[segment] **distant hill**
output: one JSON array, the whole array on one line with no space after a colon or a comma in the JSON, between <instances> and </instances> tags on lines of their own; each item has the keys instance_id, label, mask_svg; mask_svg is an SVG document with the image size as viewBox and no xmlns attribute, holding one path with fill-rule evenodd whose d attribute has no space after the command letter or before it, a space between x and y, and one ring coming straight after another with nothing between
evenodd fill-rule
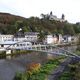
<instances>
[{"instance_id":1,"label":"distant hill","mask_svg":"<svg viewBox=\"0 0 80 80\"><path fill-rule=\"evenodd\" d=\"M2 27L4 27L8 25L13 23L14 22L18 20L24 20L25 18L18 16L13 15L8 13L0 13L0 27L4 26Z\"/></svg>"},{"instance_id":2,"label":"distant hill","mask_svg":"<svg viewBox=\"0 0 80 80\"><path fill-rule=\"evenodd\" d=\"M24 29L22 30L25 31L30 32L28 31L36 32L34 31L40 32L43 36L43 34L46 35L44 34L56 33L65 34L69 34L74 35L72 34L80 33L80 24L79 23L77 24L71 24L67 22L61 22L53 20L43 19L37 18L39 17L34 17L26 18L14 15L7 13L0 13L0 33L5 34L15 34L19 29L20 28Z\"/></svg>"},{"instance_id":3,"label":"distant hill","mask_svg":"<svg viewBox=\"0 0 80 80\"><path fill-rule=\"evenodd\" d=\"M6 34L6 33L13 33L13 32L9 32L11 30L11 28L10 28L12 25L15 25L16 21L23 21L27 19L19 16L16 16L8 13L0 13L0 32ZM13 28L12 29L13 29ZM9 31L8 30L9 30Z\"/></svg>"}]
</instances>

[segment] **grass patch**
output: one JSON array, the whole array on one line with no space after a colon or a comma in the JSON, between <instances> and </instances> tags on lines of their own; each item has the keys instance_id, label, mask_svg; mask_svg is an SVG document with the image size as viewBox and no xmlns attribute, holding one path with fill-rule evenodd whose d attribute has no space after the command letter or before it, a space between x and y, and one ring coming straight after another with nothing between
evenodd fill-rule
<instances>
[{"instance_id":1,"label":"grass patch","mask_svg":"<svg viewBox=\"0 0 80 80\"><path fill-rule=\"evenodd\" d=\"M69 71L65 71L59 78L59 80L71 80L71 73Z\"/></svg>"}]
</instances>

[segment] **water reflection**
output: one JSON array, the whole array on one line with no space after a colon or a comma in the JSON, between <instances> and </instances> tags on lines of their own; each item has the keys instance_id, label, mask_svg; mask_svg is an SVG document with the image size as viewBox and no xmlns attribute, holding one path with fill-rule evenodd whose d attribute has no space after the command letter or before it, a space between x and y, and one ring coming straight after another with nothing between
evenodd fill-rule
<instances>
[{"instance_id":1,"label":"water reflection","mask_svg":"<svg viewBox=\"0 0 80 80\"><path fill-rule=\"evenodd\" d=\"M41 64L47 61L47 54L45 53L37 52L33 52L29 54L20 55L17 57L11 59L15 61L16 61L24 65L24 66L29 64L30 63L34 62L38 63L42 63Z\"/></svg>"}]
</instances>

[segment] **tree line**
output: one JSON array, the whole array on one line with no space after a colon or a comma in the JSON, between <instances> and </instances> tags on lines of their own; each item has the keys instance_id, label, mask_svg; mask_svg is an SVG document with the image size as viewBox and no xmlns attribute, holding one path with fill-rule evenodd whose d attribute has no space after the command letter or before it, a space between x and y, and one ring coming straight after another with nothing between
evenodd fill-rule
<instances>
[{"instance_id":1,"label":"tree line","mask_svg":"<svg viewBox=\"0 0 80 80\"><path fill-rule=\"evenodd\" d=\"M41 19L38 17L22 18L24 17L15 16L10 14L0 14L0 33L3 34L14 34L20 29L18 28L22 28L23 32L36 32L34 31L39 32L43 35L54 33L59 33L65 35L63 34L67 35L66 34L72 35L80 33L80 23L72 24L66 21L67 22L61 22L53 20L43 19Z\"/></svg>"}]
</instances>

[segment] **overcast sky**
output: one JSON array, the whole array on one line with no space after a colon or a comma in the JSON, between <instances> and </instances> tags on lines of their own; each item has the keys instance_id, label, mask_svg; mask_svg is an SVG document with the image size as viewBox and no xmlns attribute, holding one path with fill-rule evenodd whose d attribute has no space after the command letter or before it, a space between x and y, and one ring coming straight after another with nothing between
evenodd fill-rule
<instances>
[{"instance_id":1,"label":"overcast sky","mask_svg":"<svg viewBox=\"0 0 80 80\"><path fill-rule=\"evenodd\" d=\"M32 16L36 16L40 17L41 12L42 13L46 14L50 12L51 10L53 13L53 14L60 18L63 12L67 21L68 19L68 23L69 22L73 23L80 22L80 0L0 0L0 12L5 12L21 16L25 17L29 18L28 17Z\"/></svg>"}]
</instances>

